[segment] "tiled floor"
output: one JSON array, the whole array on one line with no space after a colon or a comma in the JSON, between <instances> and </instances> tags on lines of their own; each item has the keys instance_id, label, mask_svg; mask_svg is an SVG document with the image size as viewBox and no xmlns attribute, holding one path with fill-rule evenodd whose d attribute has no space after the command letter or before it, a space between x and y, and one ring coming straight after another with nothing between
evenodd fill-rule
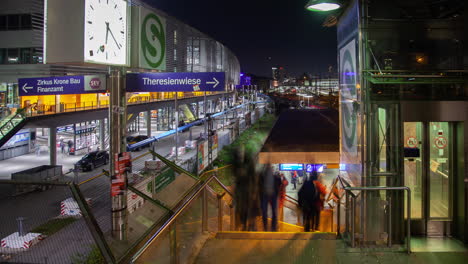
<instances>
[{"instance_id":1,"label":"tiled floor","mask_svg":"<svg viewBox=\"0 0 468 264\"><path fill-rule=\"evenodd\" d=\"M414 237L411 240L411 248L413 252L468 252L468 249L466 245L463 245L463 243L455 239L447 238L428 238L420 237L422 238ZM468 264L468 258L467 261Z\"/></svg>"}]
</instances>

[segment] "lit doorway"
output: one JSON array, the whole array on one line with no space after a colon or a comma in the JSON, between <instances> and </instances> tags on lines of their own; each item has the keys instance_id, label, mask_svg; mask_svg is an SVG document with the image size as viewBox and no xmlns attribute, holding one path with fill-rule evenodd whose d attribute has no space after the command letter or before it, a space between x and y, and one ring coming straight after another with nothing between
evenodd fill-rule
<instances>
[{"instance_id":1,"label":"lit doorway","mask_svg":"<svg viewBox=\"0 0 468 264\"><path fill-rule=\"evenodd\" d=\"M453 215L453 208L452 204L453 194L453 184L456 172L454 158L454 147L456 144L456 138L454 135L454 122L404 122L404 184L412 189L411 201L412 207L411 213L412 223L412 233L416 235L435 236L444 236L451 235L451 230Z\"/></svg>"}]
</instances>

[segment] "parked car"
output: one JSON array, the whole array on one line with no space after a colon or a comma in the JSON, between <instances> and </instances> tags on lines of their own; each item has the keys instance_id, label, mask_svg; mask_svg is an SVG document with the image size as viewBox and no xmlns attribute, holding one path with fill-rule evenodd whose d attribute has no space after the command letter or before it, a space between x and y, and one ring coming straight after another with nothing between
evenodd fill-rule
<instances>
[{"instance_id":1,"label":"parked car","mask_svg":"<svg viewBox=\"0 0 468 264\"><path fill-rule=\"evenodd\" d=\"M180 120L179 123L178 127L182 127L186 125L186 122L182 120ZM189 128L186 128L180 131L181 132L185 132L189 130Z\"/></svg>"},{"instance_id":2,"label":"parked car","mask_svg":"<svg viewBox=\"0 0 468 264\"><path fill-rule=\"evenodd\" d=\"M91 171L96 167L108 164L109 160L109 155L107 151L94 151L87 154L80 159L75 165L79 169L83 171Z\"/></svg>"},{"instance_id":3,"label":"parked car","mask_svg":"<svg viewBox=\"0 0 468 264\"><path fill-rule=\"evenodd\" d=\"M148 136L144 135L139 135L137 136L127 136L127 145L132 145L136 143L140 142L149 138ZM138 147L140 148L135 149L135 151L138 151L145 147L149 147L150 145L148 144L142 147Z\"/></svg>"}]
</instances>

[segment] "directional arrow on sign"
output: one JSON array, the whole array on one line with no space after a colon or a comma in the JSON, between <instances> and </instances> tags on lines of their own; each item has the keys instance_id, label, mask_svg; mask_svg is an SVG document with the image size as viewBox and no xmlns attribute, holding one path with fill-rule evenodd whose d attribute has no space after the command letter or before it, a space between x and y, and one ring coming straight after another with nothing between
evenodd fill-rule
<instances>
[{"instance_id":1,"label":"directional arrow on sign","mask_svg":"<svg viewBox=\"0 0 468 264\"><path fill-rule=\"evenodd\" d=\"M33 87L29 87L28 88L27 83L25 83L22 88L25 93L29 93L26 91L29 90L33 89Z\"/></svg>"},{"instance_id":2,"label":"directional arrow on sign","mask_svg":"<svg viewBox=\"0 0 468 264\"><path fill-rule=\"evenodd\" d=\"M213 76L213 80L215 81L211 82L205 82L208 84L214 84L213 88L216 88L219 83L219 81L215 78Z\"/></svg>"}]
</instances>

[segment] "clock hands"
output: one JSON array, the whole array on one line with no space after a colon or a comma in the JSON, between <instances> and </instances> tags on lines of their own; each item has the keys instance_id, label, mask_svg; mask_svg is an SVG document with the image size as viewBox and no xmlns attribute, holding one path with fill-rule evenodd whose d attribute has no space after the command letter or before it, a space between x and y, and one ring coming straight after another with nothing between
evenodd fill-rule
<instances>
[{"instance_id":1,"label":"clock hands","mask_svg":"<svg viewBox=\"0 0 468 264\"><path fill-rule=\"evenodd\" d=\"M106 45L107 43L108 37L108 33L112 34L111 35L111 36L116 44L118 48L119 49L120 49L120 45L115 38L115 37L112 31L109 26L109 23L108 22L104 22L106 23Z\"/></svg>"},{"instance_id":2,"label":"clock hands","mask_svg":"<svg viewBox=\"0 0 468 264\"><path fill-rule=\"evenodd\" d=\"M105 22L106 26L106 36L105 43L107 46L108 38L108 32L110 31L109 27L109 23L107 22Z\"/></svg>"}]
</instances>

